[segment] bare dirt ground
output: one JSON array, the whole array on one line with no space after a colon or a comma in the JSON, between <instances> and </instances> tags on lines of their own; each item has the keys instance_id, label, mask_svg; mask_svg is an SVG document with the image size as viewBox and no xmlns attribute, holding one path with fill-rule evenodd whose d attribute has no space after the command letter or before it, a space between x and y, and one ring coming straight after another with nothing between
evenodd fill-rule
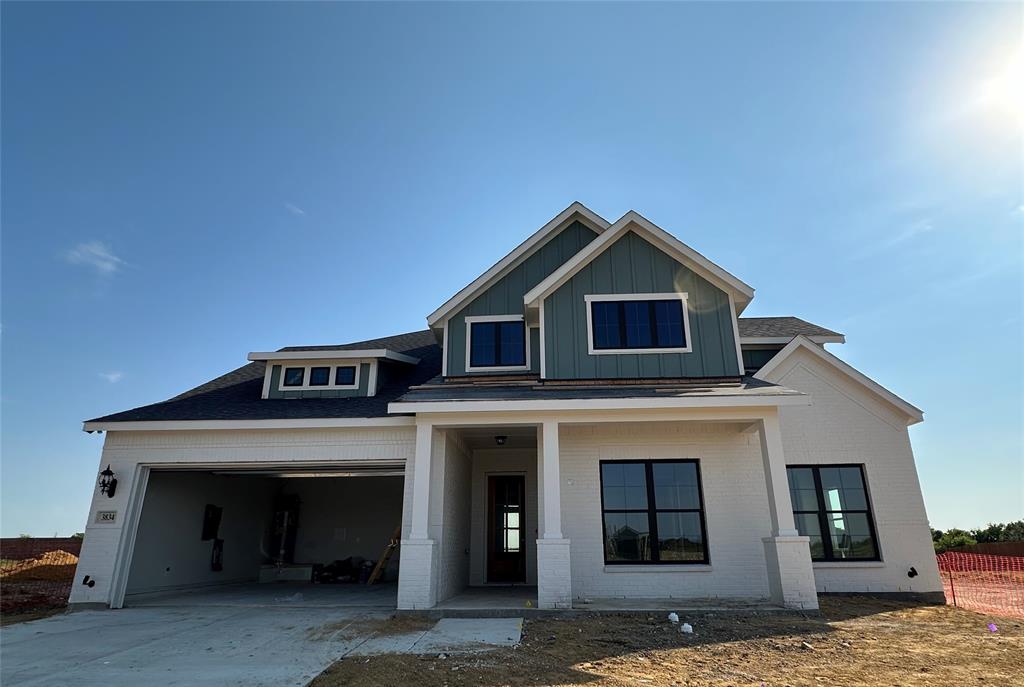
<instances>
[{"instance_id":1,"label":"bare dirt ground","mask_svg":"<svg viewBox=\"0 0 1024 687\"><path fill-rule=\"evenodd\" d=\"M472 655L391 655L342 659L311 682L311 687L335 687L343 685L490 686L589 686L662 685L736 687L891 685L1024 685L1024 620L983 615L946 606L925 606L863 598L823 598L821 616L760 613L726 614L704 613L680 614L694 629L694 634L682 634L662 616L624 615L527 620L521 646ZM996 633L986 626L996 623Z\"/></svg>"}]
</instances>

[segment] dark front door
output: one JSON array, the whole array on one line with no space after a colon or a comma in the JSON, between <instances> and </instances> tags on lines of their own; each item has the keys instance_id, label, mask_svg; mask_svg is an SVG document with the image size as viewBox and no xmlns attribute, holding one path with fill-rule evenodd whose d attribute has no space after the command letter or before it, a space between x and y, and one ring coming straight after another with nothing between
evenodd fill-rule
<instances>
[{"instance_id":1,"label":"dark front door","mask_svg":"<svg viewBox=\"0 0 1024 687\"><path fill-rule=\"evenodd\" d=\"M488 552L487 581L493 583L510 583L525 582L525 478L520 475L493 475L488 477Z\"/></svg>"}]
</instances>

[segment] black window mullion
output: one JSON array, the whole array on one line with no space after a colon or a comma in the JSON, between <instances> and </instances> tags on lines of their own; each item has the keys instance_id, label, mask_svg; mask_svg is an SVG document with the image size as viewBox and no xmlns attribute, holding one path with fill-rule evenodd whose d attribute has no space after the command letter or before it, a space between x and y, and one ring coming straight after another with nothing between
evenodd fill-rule
<instances>
[{"instance_id":1,"label":"black window mullion","mask_svg":"<svg viewBox=\"0 0 1024 687\"><path fill-rule=\"evenodd\" d=\"M649 316L649 333L650 339L655 347L661 347L661 344L658 338L658 329L655 317L655 301L647 301Z\"/></svg>"},{"instance_id":2,"label":"black window mullion","mask_svg":"<svg viewBox=\"0 0 1024 687\"><path fill-rule=\"evenodd\" d=\"M824 560L834 560L834 554L832 543L831 531L828 525L826 506L823 493L819 469L818 467L812 467L812 473L814 478L816 495L819 506L818 511L819 526L823 545Z\"/></svg>"},{"instance_id":3,"label":"black window mullion","mask_svg":"<svg viewBox=\"0 0 1024 687\"><path fill-rule=\"evenodd\" d=\"M651 552L651 562L660 562L660 551L658 545L658 539L656 509L654 497L653 472L653 466L651 461L645 461L645 472L647 495L649 530L649 545Z\"/></svg>"},{"instance_id":4,"label":"black window mullion","mask_svg":"<svg viewBox=\"0 0 1024 687\"><path fill-rule=\"evenodd\" d=\"M494 366L500 366L502 361L501 354L501 330L500 323L495 322L490 324L494 330L493 334L495 342L495 355Z\"/></svg>"},{"instance_id":5,"label":"black window mullion","mask_svg":"<svg viewBox=\"0 0 1024 687\"><path fill-rule=\"evenodd\" d=\"M616 307L619 326L619 335L620 337L619 348L628 348L627 337L627 330L625 314L624 301L617 301Z\"/></svg>"}]
</instances>

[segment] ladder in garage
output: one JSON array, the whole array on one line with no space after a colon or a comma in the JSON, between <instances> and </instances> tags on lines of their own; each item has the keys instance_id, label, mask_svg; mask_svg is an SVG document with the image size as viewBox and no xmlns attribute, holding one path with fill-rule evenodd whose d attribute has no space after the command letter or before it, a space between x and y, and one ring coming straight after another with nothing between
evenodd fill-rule
<instances>
[{"instance_id":1,"label":"ladder in garage","mask_svg":"<svg viewBox=\"0 0 1024 687\"><path fill-rule=\"evenodd\" d=\"M383 574L391 557L400 544L401 526L399 525L394 532L372 572L367 581L367 585L371 585L377 582Z\"/></svg>"}]
</instances>

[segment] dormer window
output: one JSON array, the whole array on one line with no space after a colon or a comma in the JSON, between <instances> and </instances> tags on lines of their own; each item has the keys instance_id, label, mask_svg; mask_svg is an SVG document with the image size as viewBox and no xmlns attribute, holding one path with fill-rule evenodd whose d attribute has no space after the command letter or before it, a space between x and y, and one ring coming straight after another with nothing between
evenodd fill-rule
<instances>
[{"instance_id":1,"label":"dormer window","mask_svg":"<svg viewBox=\"0 0 1024 687\"><path fill-rule=\"evenodd\" d=\"M505 315L501 316L466 316L466 370L471 371L512 371L529 369L529 354L525 323L521 315Z\"/></svg>"},{"instance_id":2,"label":"dormer window","mask_svg":"<svg viewBox=\"0 0 1024 687\"><path fill-rule=\"evenodd\" d=\"M338 366L335 371L335 386L351 386L355 385L356 377L356 366Z\"/></svg>"},{"instance_id":3,"label":"dormer window","mask_svg":"<svg viewBox=\"0 0 1024 687\"><path fill-rule=\"evenodd\" d=\"M283 386L288 387L301 387L304 385L305 375L305 367L287 367L284 371Z\"/></svg>"},{"instance_id":4,"label":"dormer window","mask_svg":"<svg viewBox=\"0 0 1024 687\"><path fill-rule=\"evenodd\" d=\"M350 364L330 365L311 364L307 365L288 366L284 368L279 387L280 391L312 390L351 389L358 388L359 377L358 366Z\"/></svg>"},{"instance_id":5,"label":"dormer window","mask_svg":"<svg viewBox=\"0 0 1024 687\"><path fill-rule=\"evenodd\" d=\"M687 310L687 293L673 294L639 294L585 295L587 310L588 344L590 354L686 353L692 351Z\"/></svg>"},{"instance_id":6,"label":"dormer window","mask_svg":"<svg viewBox=\"0 0 1024 687\"><path fill-rule=\"evenodd\" d=\"M310 368L310 386L325 386L329 385L331 368L324 366Z\"/></svg>"}]
</instances>

